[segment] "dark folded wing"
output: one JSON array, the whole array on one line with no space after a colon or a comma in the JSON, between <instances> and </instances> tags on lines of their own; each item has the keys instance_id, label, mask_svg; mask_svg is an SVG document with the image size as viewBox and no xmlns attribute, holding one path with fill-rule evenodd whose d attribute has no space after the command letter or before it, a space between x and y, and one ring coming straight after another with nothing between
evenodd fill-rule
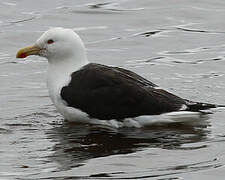
<instances>
[{"instance_id":1,"label":"dark folded wing","mask_svg":"<svg viewBox=\"0 0 225 180\"><path fill-rule=\"evenodd\" d=\"M185 102L183 99L176 96L161 89L156 88L156 85L138 75L130 71L120 68L112 67L96 64L88 64L78 71L74 72L71 76L72 78L70 83L61 90L61 98L66 101L69 106L80 109L85 112L91 117L101 119L121 119L130 117L134 117L142 115L152 115L179 110Z\"/></svg>"}]
</instances>

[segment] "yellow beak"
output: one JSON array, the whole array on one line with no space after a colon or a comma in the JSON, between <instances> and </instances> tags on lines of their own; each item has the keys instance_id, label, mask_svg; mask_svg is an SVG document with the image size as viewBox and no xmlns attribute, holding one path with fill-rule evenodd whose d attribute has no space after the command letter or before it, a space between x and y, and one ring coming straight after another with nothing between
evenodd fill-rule
<instances>
[{"instance_id":1,"label":"yellow beak","mask_svg":"<svg viewBox=\"0 0 225 180\"><path fill-rule=\"evenodd\" d=\"M40 51L41 49L35 46L29 46L24 48L23 48L18 51L16 55L16 58L26 58L27 56L34 55L39 55L40 53Z\"/></svg>"}]
</instances>

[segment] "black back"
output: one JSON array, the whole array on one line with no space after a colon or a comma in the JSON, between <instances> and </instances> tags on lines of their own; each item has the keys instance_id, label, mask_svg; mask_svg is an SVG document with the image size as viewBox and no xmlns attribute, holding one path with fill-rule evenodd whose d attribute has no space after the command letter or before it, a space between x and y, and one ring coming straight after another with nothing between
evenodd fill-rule
<instances>
[{"instance_id":1,"label":"black back","mask_svg":"<svg viewBox=\"0 0 225 180\"><path fill-rule=\"evenodd\" d=\"M67 102L68 106L80 109L91 117L101 119L121 119L130 117L134 117L142 115L155 115L167 112L175 111L179 110L183 103L185 105L185 100L161 89L156 89L156 85L131 71L116 67L111 67L98 64L90 63L71 75L72 79L68 86L63 87L61 91L61 98Z\"/></svg>"}]
</instances>

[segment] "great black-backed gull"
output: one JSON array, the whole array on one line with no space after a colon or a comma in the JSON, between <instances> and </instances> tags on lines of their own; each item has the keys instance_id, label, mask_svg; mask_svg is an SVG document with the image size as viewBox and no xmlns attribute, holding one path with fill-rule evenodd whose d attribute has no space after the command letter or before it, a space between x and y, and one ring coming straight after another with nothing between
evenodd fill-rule
<instances>
[{"instance_id":1,"label":"great black-backed gull","mask_svg":"<svg viewBox=\"0 0 225 180\"><path fill-rule=\"evenodd\" d=\"M160 88L156 85L135 73L125 69L117 67L113 67L89 62L86 56L85 46L79 36L72 29L58 28L52 28L44 33L36 42L33 46L27 47L19 50L16 56L18 58L24 58L31 55L39 55L48 59L48 72L47 85L51 99L59 112L69 121L86 122L91 122L95 120L116 120L121 121L128 118L134 118L146 115L156 115L176 111L192 111L196 112L210 108L214 108L218 105L204 103L194 102L181 98L166 91Z\"/></svg>"}]
</instances>

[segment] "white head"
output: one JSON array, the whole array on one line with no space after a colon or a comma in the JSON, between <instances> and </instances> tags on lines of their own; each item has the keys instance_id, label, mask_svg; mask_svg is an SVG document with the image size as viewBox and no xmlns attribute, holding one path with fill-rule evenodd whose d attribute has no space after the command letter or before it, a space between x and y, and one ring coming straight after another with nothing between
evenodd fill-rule
<instances>
[{"instance_id":1,"label":"white head","mask_svg":"<svg viewBox=\"0 0 225 180\"><path fill-rule=\"evenodd\" d=\"M53 28L47 31L37 40L33 46L26 47L19 50L16 57L19 58L24 58L31 55L37 55L48 58L47 59L50 64L61 63L71 63L78 64L82 63L81 60L85 64L87 61L85 49L85 47L80 37L73 31L74 30L57 27L58 28Z\"/></svg>"}]
</instances>

